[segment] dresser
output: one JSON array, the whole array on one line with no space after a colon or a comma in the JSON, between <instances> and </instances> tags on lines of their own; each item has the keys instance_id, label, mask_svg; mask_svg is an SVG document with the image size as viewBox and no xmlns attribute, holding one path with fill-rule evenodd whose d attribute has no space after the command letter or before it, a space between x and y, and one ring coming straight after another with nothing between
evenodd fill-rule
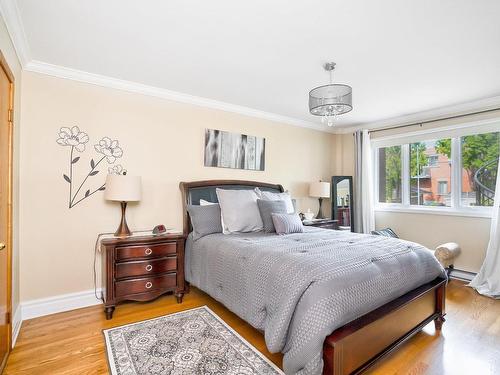
<instances>
[{"instance_id":1,"label":"dresser","mask_svg":"<svg viewBox=\"0 0 500 375\"><path fill-rule=\"evenodd\" d=\"M156 298L164 293L171 292L175 294L178 303L181 303L185 292L184 269L184 248L185 238L183 234L164 234L136 237L103 239L101 243L103 288L102 293L105 309L106 319L111 319L116 306L119 302L127 300L138 301L148 301Z\"/></svg>"}]
</instances>

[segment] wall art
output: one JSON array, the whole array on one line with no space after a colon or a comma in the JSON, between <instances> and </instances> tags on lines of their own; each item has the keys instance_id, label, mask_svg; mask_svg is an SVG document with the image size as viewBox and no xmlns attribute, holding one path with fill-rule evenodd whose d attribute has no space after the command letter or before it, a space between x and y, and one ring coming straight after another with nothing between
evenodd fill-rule
<instances>
[{"instance_id":1,"label":"wall art","mask_svg":"<svg viewBox=\"0 0 500 375\"><path fill-rule=\"evenodd\" d=\"M242 169L264 171L265 167L265 138L211 129L205 129L205 150L204 165L208 167L216 167Z\"/></svg>"},{"instance_id":2,"label":"wall art","mask_svg":"<svg viewBox=\"0 0 500 375\"><path fill-rule=\"evenodd\" d=\"M74 169L81 165L79 162L81 158L78 154L84 152L89 141L88 134L80 130L78 126L60 128L56 142L60 145L69 148L69 165L68 172L63 174L63 178L68 184L69 195L68 200L68 208L72 208L94 195L97 192L105 190L105 182L95 176L101 176L99 166L104 166L100 163L108 163L108 174L121 174L124 172L123 167L119 164L114 165L117 159L123 157L123 151L119 144L118 140L113 140L108 137L103 137L98 143L94 145L94 150L99 155L91 158L88 166L89 170L87 174L79 184L74 181ZM96 180L101 181L96 184Z\"/></svg>"}]
</instances>

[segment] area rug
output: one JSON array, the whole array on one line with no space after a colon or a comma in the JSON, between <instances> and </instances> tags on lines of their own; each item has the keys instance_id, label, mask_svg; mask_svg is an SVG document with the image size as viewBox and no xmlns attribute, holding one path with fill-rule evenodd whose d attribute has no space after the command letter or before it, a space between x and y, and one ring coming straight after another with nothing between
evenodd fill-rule
<instances>
[{"instance_id":1,"label":"area rug","mask_svg":"<svg viewBox=\"0 0 500 375\"><path fill-rule=\"evenodd\" d=\"M201 307L149 320L104 330L107 352L110 369L113 375L189 375L201 374L205 375L226 374L231 375L284 374L281 370L259 352L206 306Z\"/></svg>"}]
</instances>

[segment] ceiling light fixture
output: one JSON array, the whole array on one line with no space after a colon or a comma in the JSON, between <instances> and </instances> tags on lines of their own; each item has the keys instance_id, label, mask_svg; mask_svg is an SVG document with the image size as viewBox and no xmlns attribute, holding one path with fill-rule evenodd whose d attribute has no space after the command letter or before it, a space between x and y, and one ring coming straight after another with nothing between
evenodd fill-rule
<instances>
[{"instance_id":1,"label":"ceiling light fixture","mask_svg":"<svg viewBox=\"0 0 500 375\"><path fill-rule=\"evenodd\" d=\"M333 62L329 62L324 65L324 69L329 72L330 78L330 83L326 85L320 86L313 89L309 92L309 110L312 115L322 116L322 122L327 124L330 127L334 125L334 122L337 116L350 112L352 109L352 87L344 84L333 84L332 79L333 71L337 63Z\"/></svg>"}]
</instances>

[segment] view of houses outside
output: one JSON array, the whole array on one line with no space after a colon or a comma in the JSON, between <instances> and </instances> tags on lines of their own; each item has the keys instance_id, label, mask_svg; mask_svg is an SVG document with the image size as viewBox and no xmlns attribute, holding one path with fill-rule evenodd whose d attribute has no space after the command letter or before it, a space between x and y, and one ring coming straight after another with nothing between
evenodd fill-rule
<instances>
[{"instance_id":1,"label":"view of houses outside","mask_svg":"<svg viewBox=\"0 0 500 375\"><path fill-rule=\"evenodd\" d=\"M436 140L413 143L409 145L409 171L410 191L410 205L439 206L451 206L451 177L452 173L451 146L451 139ZM500 132L495 132L461 137L461 206L492 206L494 197L500 145ZM379 164L378 168L379 176L379 202L390 203L402 203L402 183L401 146L383 147L378 150Z\"/></svg>"},{"instance_id":2,"label":"view of houses outside","mask_svg":"<svg viewBox=\"0 0 500 375\"><path fill-rule=\"evenodd\" d=\"M415 205L440 206L451 206L451 159L445 154L438 152L436 147L448 140L429 141L414 143L410 145L410 204Z\"/></svg>"}]
</instances>

